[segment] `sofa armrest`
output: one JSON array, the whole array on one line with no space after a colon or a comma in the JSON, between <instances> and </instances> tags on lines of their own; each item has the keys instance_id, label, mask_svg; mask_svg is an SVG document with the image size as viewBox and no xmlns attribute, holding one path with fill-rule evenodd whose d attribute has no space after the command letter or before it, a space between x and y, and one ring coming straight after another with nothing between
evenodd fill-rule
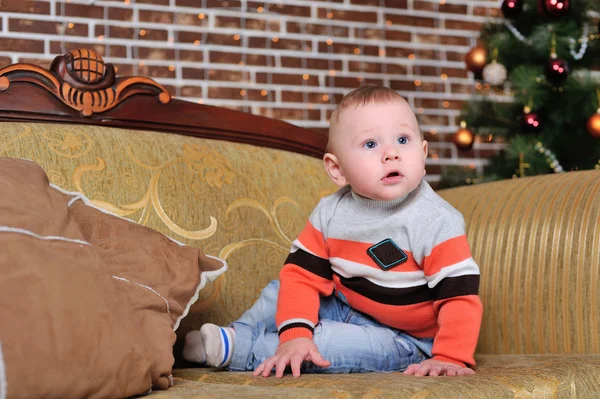
<instances>
[{"instance_id":1,"label":"sofa armrest","mask_svg":"<svg viewBox=\"0 0 600 399\"><path fill-rule=\"evenodd\" d=\"M439 191L441 195L463 213L473 254L481 269L480 293L484 306L484 316L478 351L482 353L599 353L600 319L599 295L600 277L600 171L584 171L517 179Z\"/></svg>"}]
</instances>

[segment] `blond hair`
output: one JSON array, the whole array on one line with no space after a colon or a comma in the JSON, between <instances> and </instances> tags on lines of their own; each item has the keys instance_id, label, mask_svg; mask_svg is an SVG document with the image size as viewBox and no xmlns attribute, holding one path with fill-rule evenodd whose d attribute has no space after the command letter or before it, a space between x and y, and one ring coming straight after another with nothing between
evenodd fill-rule
<instances>
[{"instance_id":1,"label":"blond hair","mask_svg":"<svg viewBox=\"0 0 600 399\"><path fill-rule=\"evenodd\" d=\"M346 110L352 107L356 107L363 106L374 103L390 103L396 101L408 102L402 96L392 89L384 86L367 83L361 85L344 96L333 112L330 118L330 123L328 137L327 151L329 152L332 134L335 130L339 121L341 114Z\"/></svg>"}]
</instances>

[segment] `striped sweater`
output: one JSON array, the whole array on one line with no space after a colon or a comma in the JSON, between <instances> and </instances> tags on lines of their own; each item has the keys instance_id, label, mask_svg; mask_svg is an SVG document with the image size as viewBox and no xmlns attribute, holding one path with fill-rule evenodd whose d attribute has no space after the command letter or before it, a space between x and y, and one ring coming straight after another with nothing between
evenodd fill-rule
<instances>
[{"instance_id":1,"label":"striped sweater","mask_svg":"<svg viewBox=\"0 0 600 399\"><path fill-rule=\"evenodd\" d=\"M434 338L432 353L434 359L455 363L462 366L476 364L473 357L479 333L483 307L478 296L479 269L472 257L466 237L462 215L434 192L424 179L417 188L405 197L390 201L377 201L358 196L346 187L321 200L311 214L306 226L292 245L292 249L280 274L281 285L278 300L276 319L281 343L297 337L312 337L314 328L317 323L320 297L334 294L355 309L369 315L384 324L420 338Z\"/></svg>"}]
</instances>

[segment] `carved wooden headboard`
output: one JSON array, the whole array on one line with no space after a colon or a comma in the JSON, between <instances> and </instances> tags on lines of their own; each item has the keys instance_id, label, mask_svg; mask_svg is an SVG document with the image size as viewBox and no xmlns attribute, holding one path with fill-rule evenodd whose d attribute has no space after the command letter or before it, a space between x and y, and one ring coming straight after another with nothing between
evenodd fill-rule
<instances>
[{"instance_id":1,"label":"carved wooden headboard","mask_svg":"<svg viewBox=\"0 0 600 399\"><path fill-rule=\"evenodd\" d=\"M323 154L326 144L326 137L322 134L281 121L238 111L175 99L159 84L150 78L116 76L113 65L105 62L96 52L86 49L78 49L55 58L48 70L32 64L12 64L0 70L0 121L12 120L90 124L162 131L207 138L246 143L296 152L320 158Z\"/></svg>"}]
</instances>

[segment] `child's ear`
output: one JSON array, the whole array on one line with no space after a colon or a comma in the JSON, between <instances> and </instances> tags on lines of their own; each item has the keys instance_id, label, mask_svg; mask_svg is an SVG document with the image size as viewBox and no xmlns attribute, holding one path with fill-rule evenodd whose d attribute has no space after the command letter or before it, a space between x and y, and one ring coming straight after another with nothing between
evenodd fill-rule
<instances>
[{"instance_id":1,"label":"child's ear","mask_svg":"<svg viewBox=\"0 0 600 399\"><path fill-rule=\"evenodd\" d=\"M422 143L423 147L424 155L424 160L426 161L428 154L428 142L425 140L424 139ZM426 169L424 169L424 177L426 174Z\"/></svg>"},{"instance_id":2,"label":"child's ear","mask_svg":"<svg viewBox=\"0 0 600 399\"><path fill-rule=\"evenodd\" d=\"M345 187L348 183L341 170L336 156L330 153L326 153L323 158L325 168L332 181L339 187Z\"/></svg>"}]
</instances>

